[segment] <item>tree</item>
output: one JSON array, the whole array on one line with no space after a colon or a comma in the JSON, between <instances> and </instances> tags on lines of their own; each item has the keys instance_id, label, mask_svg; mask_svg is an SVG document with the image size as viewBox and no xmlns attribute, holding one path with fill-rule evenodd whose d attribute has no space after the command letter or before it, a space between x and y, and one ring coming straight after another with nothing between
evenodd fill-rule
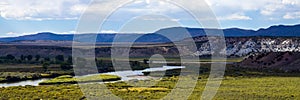
<instances>
[{"instance_id":1,"label":"tree","mask_svg":"<svg viewBox=\"0 0 300 100\"><path fill-rule=\"evenodd\" d=\"M289 59L287 58L285 58L285 61L289 61Z\"/></svg>"},{"instance_id":2,"label":"tree","mask_svg":"<svg viewBox=\"0 0 300 100\"><path fill-rule=\"evenodd\" d=\"M6 56L6 59L10 60L14 60L16 58L14 56L9 54L9 55Z\"/></svg>"},{"instance_id":3,"label":"tree","mask_svg":"<svg viewBox=\"0 0 300 100\"><path fill-rule=\"evenodd\" d=\"M55 62L58 63L60 63L64 62L64 56L62 55L57 55L55 58Z\"/></svg>"},{"instance_id":4,"label":"tree","mask_svg":"<svg viewBox=\"0 0 300 100\"><path fill-rule=\"evenodd\" d=\"M22 54L20 58L21 60L22 61L23 61L27 58L23 55Z\"/></svg>"},{"instance_id":5,"label":"tree","mask_svg":"<svg viewBox=\"0 0 300 100\"><path fill-rule=\"evenodd\" d=\"M148 61L150 60L145 59L143 60L144 64L148 64Z\"/></svg>"},{"instance_id":6,"label":"tree","mask_svg":"<svg viewBox=\"0 0 300 100\"><path fill-rule=\"evenodd\" d=\"M27 58L28 61L31 61L33 57L32 55L28 55Z\"/></svg>"},{"instance_id":7,"label":"tree","mask_svg":"<svg viewBox=\"0 0 300 100\"><path fill-rule=\"evenodd\" d=\"M42 68L43 66L44 71L46 72L48 68L50 65L48 62L44 62Z\"/></svg>"},{"instance_id":8,"label":"tree","mask_svg":"<svg viewBox=\"0 0 300 100\"><path fill-rule=\"evenodd\" d=\"M104 67L105 66L102 59L98 60L96 58L96 66L99 67Z\"/></svg>"},{"instance_id":9,"label":"tree","mask_svg":"<svg viewBox=\"0 0 300 100\"><path fill-rule=\"evenodd\" d=\"M67 63L72 64L73 60L72 62L72 56L69 56L67 60Z\"/></svg>"},{"instance_id":10,"label":"tree","mask_svg":"<svg viewBox=\"0 0 300 100\"><path fill-rule=\"evenodd\" d=\"M141 64L137 61L133 61L132 64L132 66L135 66L139 67L140 65Z\"/></svg>"},{"instance_id":11,"label":"tree","mask_svg":"<svg viewBox=\"0 0 300 100\"><path fill-rule=\"evenodd\" d=\"M51 58L47 57L43 59L46 61L50 61L50 59Z\"/></svg>"},{"instance_id":12,"label":"tree","mask_svg":"<svg viewBox=\"0 0 300 100\"><path fill-rule=\"evenodd\" d=\"M35 58L36 61L39 61L40 59L40 55L36 55Z\"/></svg>"},{"instance_id":13,"label":"tree","mask_svg":"<svg viewBox=\"0 0 300 100\"><path fill-rule=\"evenodd\" d=\"M63 62L60 64L61 69L63 70L67 70L71 68L71 65L69 63Z\"/></svg>"}]
</instances>

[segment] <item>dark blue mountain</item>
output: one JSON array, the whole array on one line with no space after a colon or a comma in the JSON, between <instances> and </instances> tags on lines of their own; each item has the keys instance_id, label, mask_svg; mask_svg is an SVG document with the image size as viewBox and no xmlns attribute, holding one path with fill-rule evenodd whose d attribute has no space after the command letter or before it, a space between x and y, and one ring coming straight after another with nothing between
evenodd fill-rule
<instances>
[{"instance_id":1,"label":"dark blue mountain","mask_svg":"<svg viewBox=\"0 0 300 100\"><path fill-rule=\"evenodd\" d=\"M27 35L18 37L2 38L1 37L0 41L5 42L19 41L30 40L47 40L62 41L68 41L73 40L73 35L61 35L48 32L43 32L45 33L40 33L32 35Z\"/></svg>"},{"instance_id":2,"label":"dark blue mountain","mask_svg":"<svg viewBox=\"0 0 300 100\"><path fill-rule=\"evenodd\" d=\"M135 40L135 42L168 42L172 41L166 37L171 37L173 42L174 41L178 41L183 39L187 36L182 36L183 33L189 33L191 37L206 36L206 32L212 33L223 32L225 37L244 37L263 36L284 37L289 36L296 37L300 37L300 25L287 26L281 25L277 25L279 26L272 26L268 28L264 29L254 30L248 30L236 28L224 29L223 30L219 29L213 29L193 28L175 27L171 28L161 29L154 33L144 34L80 34L75 37L80 37L80 39L89 41L90 40L96 36L97 37L96 41L99 42L128 42L132 40ZM17 37L4 38L0 38L0 41L3 42L26 41L44 40L63 41L73 41L74 35L75 34L56 34L48 32L43 32L45 33L40 33L32 35L28 35Z\"/></svg>"},{"instance_id":3,"label":"dark blue mountain","mask_svg":"<svg viewBox=\"0 0 300 100\"><path fill-rule=\"evenodd\" d=\"M259 29L256 33L257 36L294 36L299 37L300 35L300 25L287 26L281 25L277 25L279 26L272 26L266 29Z\"/></svg>"}]
</instances>

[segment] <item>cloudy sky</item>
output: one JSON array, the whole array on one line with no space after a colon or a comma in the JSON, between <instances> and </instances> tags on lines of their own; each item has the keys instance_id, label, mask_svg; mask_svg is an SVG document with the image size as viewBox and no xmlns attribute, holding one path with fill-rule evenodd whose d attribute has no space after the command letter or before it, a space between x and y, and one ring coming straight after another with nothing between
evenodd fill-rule
<instances>
[{"instance_id":1,"label":"cloudy sky","mask_svg":"<svg viewBox=\"0 0 300 100\"><path fill-rule=\"evenodd\" d=\"M118 7L108 7L103 5L113 5L111 0L99 0L96 3L90 4L90 0L0 0L0 37L20 36L21 35L33 34L39 32L53 32L63 34L74 33L78 23L83 13L89 14L98 13L107 9L116 8ZM272 25L282 24L287 25L300 24L300 0L205 0L219 21L221 28L230 28L235 27L249 29L267 28ZM123 6L113 13L108 19L102 31L106 33L123 32L124 29L119 29L125 27L127 32L150 32L160 27L160 28L169 26L172 27L176 26L193 27L201 27L189 14L188 12L177 6L160 0L136 0L135 2ZM204 7L195 6L193 10L202 10ZM188 2L191 6L195 5L195 2ZM97 20L97 17L89 19L92 23L94 19ZM148 27L151 26L154 28L145 29L142 27ZM89 25L85 25L87 28L87 33ZM129 24L124 27L124 23ZM148 14L152 16L144 16ZM207 20L211 20L208 17ZM90 7L90 9L86 8ZM161 15L163 16L156 16Z\"/></svg>"}]
</instances>

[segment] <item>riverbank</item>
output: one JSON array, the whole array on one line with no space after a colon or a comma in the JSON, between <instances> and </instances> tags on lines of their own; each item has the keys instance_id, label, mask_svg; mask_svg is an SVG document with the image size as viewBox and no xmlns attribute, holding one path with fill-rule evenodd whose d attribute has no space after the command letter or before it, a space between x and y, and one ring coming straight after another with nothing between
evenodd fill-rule
<instances>
[{"instance_id":1,"label":"riverbank","mask_svg":"<svg viewBox=\"0 0 300 100\"><path fill-rule=\"evenodd\" d=\"M45 78L53 78L64 75L74 75L74 72L70 71L51 71L43 73L37 72L32 73L34 72L0 72L0 84L3 83L9 83L25 81L30 80L37 80Z\"/></svg>"}]
</instances>

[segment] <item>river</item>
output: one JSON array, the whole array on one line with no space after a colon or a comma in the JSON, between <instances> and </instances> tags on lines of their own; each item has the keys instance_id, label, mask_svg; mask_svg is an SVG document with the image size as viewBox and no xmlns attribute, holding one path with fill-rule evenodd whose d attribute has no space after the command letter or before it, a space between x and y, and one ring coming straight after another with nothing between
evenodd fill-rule
<instances>
[{"instance_id":1,"label":"river","mask_svg":"<svg viewBox=\"0 0 300 100\"><path fill-rule=\"evenodd\" d=\"M182 66L162 66L164 67L156 68L149 68L144 70L130 71L118 71L114 72L100 73L98 74L107 74L116 75L121 77L121 79L120 81L137 80L143 80L156 79L155 77L147 76L145 76L143 72L150 72L163 71L175 69L182 69L186 67ZM5 87L20 86L24 86L29 85L34 86L38 86L40 82L47 80L49 80L52 78L42 78L44 79L32 80L28 80L17 82L1 83L0 82L0 87ZM95 74L91 74L90 75L86 75L84 76L97 75ZM85 77L83 76L75 76L78 77Z\"/></svg>"}]
</instances>

